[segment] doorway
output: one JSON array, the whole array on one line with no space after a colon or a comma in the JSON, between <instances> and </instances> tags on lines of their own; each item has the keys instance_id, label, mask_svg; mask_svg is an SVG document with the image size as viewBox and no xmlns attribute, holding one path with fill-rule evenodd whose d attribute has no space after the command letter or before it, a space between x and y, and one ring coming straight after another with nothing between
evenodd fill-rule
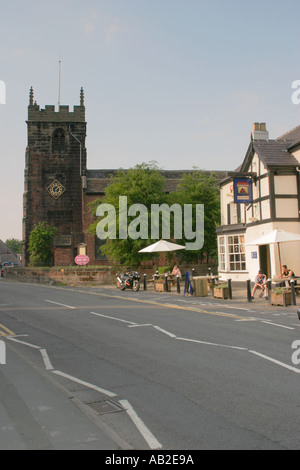
<instances>
[{"instance_id":1,"label":"doorway","mask_svg":"<svg viewBox=\"0 0 300 470\"><path fill-rule=\"evenodd\" d=\"M271 276L270 254L270 246L268 245L262 245L260 246L259 247L259 252L260 266L260 270L262 270L267 277L268 278L272 277Z\"/></svg>"}]
</instances>

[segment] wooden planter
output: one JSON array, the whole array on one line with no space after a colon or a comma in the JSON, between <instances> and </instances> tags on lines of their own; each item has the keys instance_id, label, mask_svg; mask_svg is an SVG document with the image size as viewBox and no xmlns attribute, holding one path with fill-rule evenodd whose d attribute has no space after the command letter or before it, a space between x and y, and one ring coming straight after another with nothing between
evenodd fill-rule
<instances>
[{"instance_id":1,"label":"wooden planter","mask_svg":"<svg viewBox=\"0 0 300 470\"><path fill-rule=\"evenodd\" d=\"M229 295L228 294L228 287L223 287L225 288L217 289L219 288L214 288L214 298L227 299L228 299Z\"/></svg>"},{"instance_id":2,"label":"wooden planter","mask_svg":"<svg viewBox=\"0 0 300 470\"><path fill-rule=\"evenodd\" d=\"M164 292L165 290L165 281L156 281L155 284L155 291L158 292ZM172 288L172 283L170 282L168 282L168 292L171 292Z\"/></svg>"},{"instance_id":3,"label":"wooden planter","mask_svg":"<svg viewBox=\"0 0 300 470\"><path fill-rule=\"evenodd\" d=\"M285 306L292 305L291 293L289 292L285 292L287 293L276 294L272 293L271 296L271 305L282 306L287 307Z\"/></svg>"}]
</instances>

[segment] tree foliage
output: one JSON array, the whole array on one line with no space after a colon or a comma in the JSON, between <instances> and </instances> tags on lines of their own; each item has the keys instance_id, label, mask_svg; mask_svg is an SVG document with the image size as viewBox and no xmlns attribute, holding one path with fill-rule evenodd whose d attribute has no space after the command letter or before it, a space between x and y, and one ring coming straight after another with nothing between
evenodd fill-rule
<instances>
[{"instance_id":1,"label":"tree foliage","mask_svg":"<svg viewBox=\"0 0 300 470\"><path fill-rule=\"evenodd\" d=\"M194 207L198 204L204 204L204 222L205 226L204 243L202 250L192 251L184 250L178 255L186 260L195 262L202 258L205 254L213 257L217 256L217 246L216 227L219 222L220 212L219 190L216 175L210 172L206 172L195 168L192 172L184 174L176 190L168 195L165 191L165 178L154 161L148 164L144 163L128 170L119 170L117 174L111 178L111 183L107 186L104 198L94 201L91 205L91 211L95 216L99 205L104 204L111 204L116 210L116 224L115 231L117 235L115 239L107 239L101 249L102 254L106 255L110 261L125 265L138 265L142 259L149 258L149 255L142 255L137 252L158 239L151 240L151 208L153 204L167 204L170 208L174 203L181 206L182 217L184 217L184 205L190 204ZM129 237L121 240L118 236L120 228L119 219L119 196L127 196L127 202L128 208L134 204L143 204L148 210L148 225L149 231L148 240L140 239L134 240ZM184 236L184 229L182 239L174 240L174 214L170 212L170 238L182 245L189 241ZM105 216L100 216L89 228L89 232L95 235L99 221L105 220ZM160 220L159 234L161 239L162 231L162 221ZM195 231L196 214L193 213L193 226ZM128 217L128 225L135 217ZM184 226L184 220L181 225Z\"/></svg>"},{"instance_id":2,"label":"tree foliage","mask_svg":"<svg viewBox=\"0 0 300 470\"><path fill-rule=\"evenodd\" d=\"M217 241L216 230L217 226L220 222L220 203L219 188L217 182L217 178L216 174L212 172L208 172L195 168L193 172L184 174L181 181L177 187L177 191L170 195L173 201L180 202L181 205L188 204L195 206L198 204L204 204L204 244L202 250L192 251L185 251L180 254L182 258L191 261L197 261L203 258L204 254L216 258L217 256ZM188 240L183 239L185 243Z\"/></svg>"},{"instance_id":3,"label":"tree foliage","mask_svg":"<svg viewBox=\"0 0 300 470\"><path fill-rule=\"evenodd\" d=\"M53 265L53 245L54 237L57 233L57 229L55 227L48 225L44 222L35 225L33 230L31 231L29 239L29 266L34 267L47 267Z\"/></svg>"},{"instance_id":4,"label":"tree foliage","mask_svg":"<svg viewBox=\"0 0 300 470\"><path fill-rule=\"evenodd\" d=\"M22 252L22 241L14 238L10 238L5 241L5 243L8 247L11 250L16 254L21 254Z\"/></svg>"},{"instance_id":5,"label":"tree foliage","mask_svg":"<svg viewBox=\"0 0 300 470\"><path fill-rule=\"evenodd\" d=\"M139 164L128 170L120 169L116 175L112 176L110 184L107 186L104 198L94 201L91 206L92 212L95 216L97 208L100 204L110 204L116 208L116 233L118 234L120 229L119 218L119 196L126 196L128 207L134 204L142 204L148 209L149 219L151 216L151 204L161 204L166 201L166 195L164 189L165 179L155 162ZM145 247L145 240L142 239L134 240L129 237L120 240L117 236L117 239L107 239L105 243L101 248L101 252L107 256L109 260L124 265L138 265L144 256L138 253L139 250ZM100 219L98 218L89 228L89 233L96 234L96 229ZM132 220L136 217L128 217L128 225Z\"/></svg>"}]
</instances>

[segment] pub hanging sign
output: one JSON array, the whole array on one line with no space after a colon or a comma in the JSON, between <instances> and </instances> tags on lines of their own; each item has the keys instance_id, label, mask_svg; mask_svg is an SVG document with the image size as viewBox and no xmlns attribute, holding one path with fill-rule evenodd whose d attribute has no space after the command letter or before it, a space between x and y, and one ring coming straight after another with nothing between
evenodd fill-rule
<instances>
[{"instance_id":1,"label":"pub hanging sign","mask_svg":"<svg viewBox=\"0 0 300 470\"><path fill-rule=\"evenodd\" d=\"M252 179L250 178L234 178L234 202L237 203L242 203L247 204L252 203Z\"/></svg>"}]
</instances>

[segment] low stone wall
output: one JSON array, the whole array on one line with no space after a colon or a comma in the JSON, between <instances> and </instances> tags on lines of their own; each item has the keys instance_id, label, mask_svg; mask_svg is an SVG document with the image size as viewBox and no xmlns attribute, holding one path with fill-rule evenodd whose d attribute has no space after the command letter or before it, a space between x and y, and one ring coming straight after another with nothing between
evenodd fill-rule
<instances>
[{"instance_id":1,"label":"low stone wall","mask_svg":"<svg viewBox=\"0 0 300 470\"><path fill-rule=\"evenodd\" d=\"M59 284L73 286L78 286L82 285L91 286L112 285L116 285L116 274L124 271L124 267L112 267L108 266L96 267L84 267L79 266L75 267L55 268L18 268L4 267L4 278L14 281L42 284ZM197 266L186 266L181 268L182 276L184 280L185 272L195 268L195 275L207 275L207 265L199 265ZM146 268L132 268L140 273L142 283L144 274L146 274L148 279L152 278L155 271L152 269Z\"/></svg>"},{"instance_id":2,"label":"low stone wall","mask_svg":"<svg viewBox=\"0 0 300 470\"><path fill-rule=\"evenodd\" d=\"M111 285L115 283L115 273L110 267L98 268L88 268L77 267L73 268L4 268L4 278L10 280L21 282L35 283L40 284L61 284L73 286L76 285Z\"/></svg>"}]
</instances>

